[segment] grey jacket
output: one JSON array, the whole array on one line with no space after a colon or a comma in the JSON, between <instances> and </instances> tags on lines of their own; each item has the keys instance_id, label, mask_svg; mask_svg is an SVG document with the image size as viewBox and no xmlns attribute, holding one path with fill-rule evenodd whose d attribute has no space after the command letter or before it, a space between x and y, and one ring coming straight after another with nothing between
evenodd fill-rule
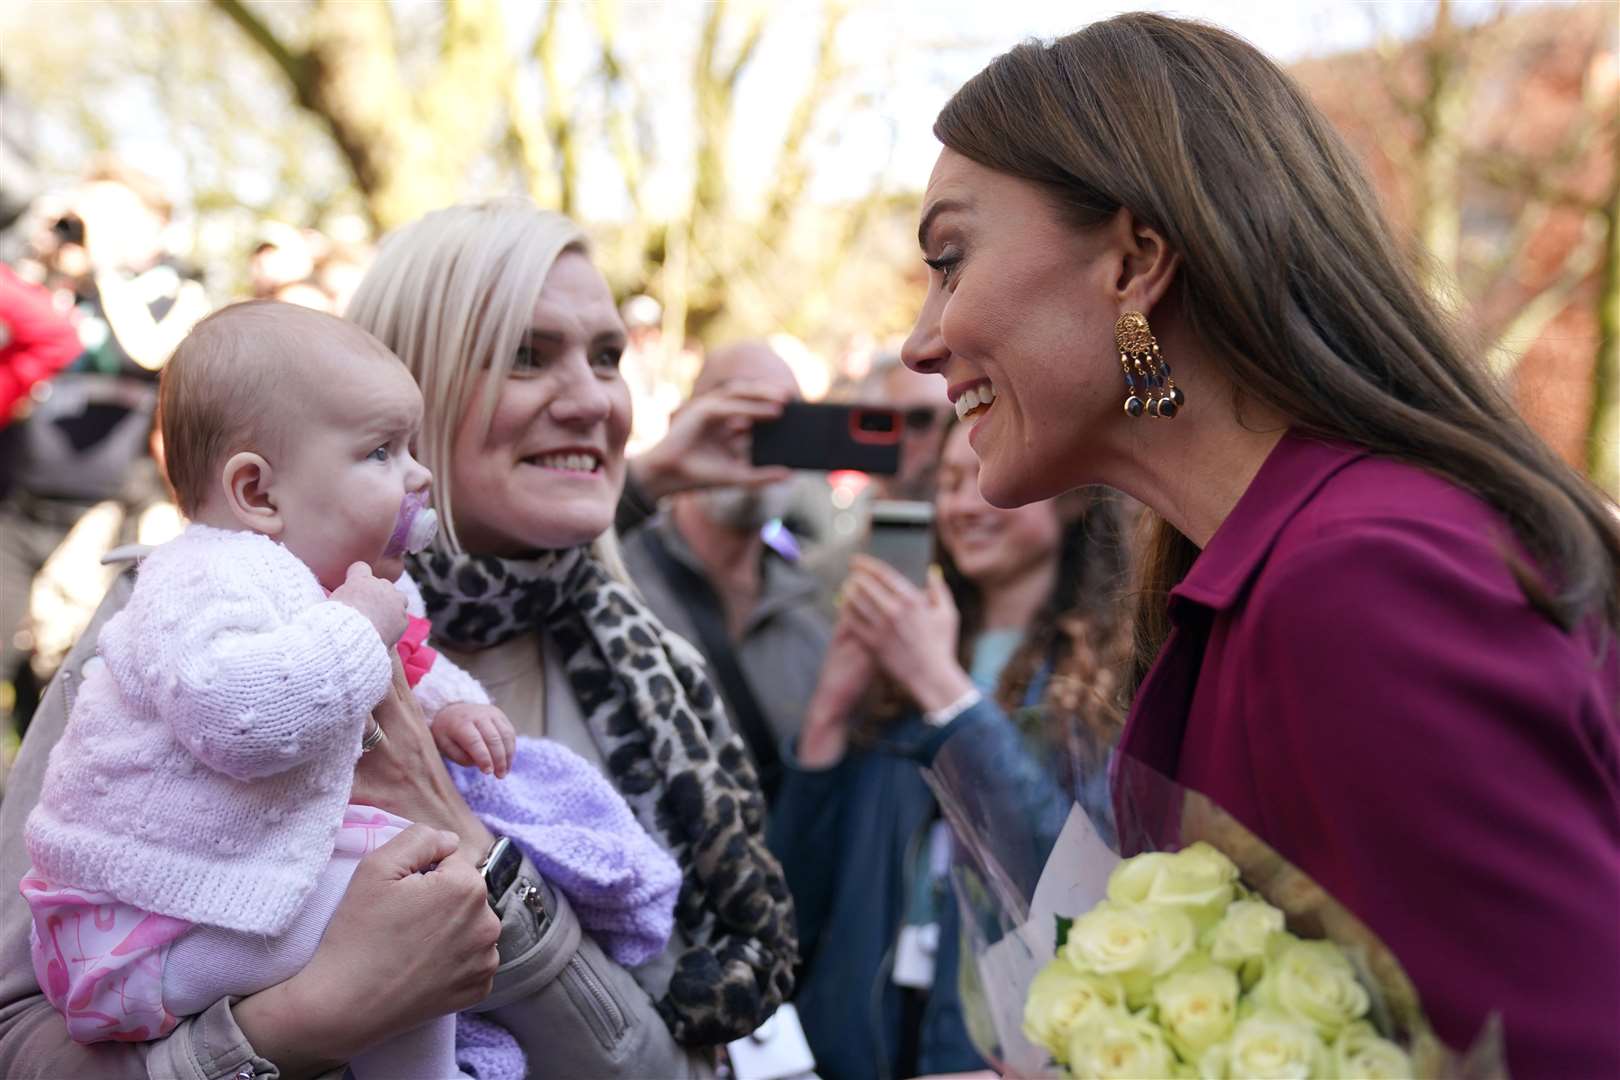
<instances>
[{"instance_id":1,"label":"grey jacket","mask_svg":"<svg viewBox=\"0 0 1620 1080\"><path fill-rule=\"evenodd\" d=\"M775 745L797 737L805 710L817 684L833 628L819 607L819 580L767 547L764 556L761 594L738 639L731 642L734 657L771 729ZM714 666L692 616L699 605L713 609L716 618L723 619L713 590L693 588L692 579L673 580L652 550L652 543L661 543L670 556L705 581L709 575L666 513L661 513L622 539L624 562L647 603L663 624L696 646ZM725 701L734 728L739 728L732 702Z\"/></svg>"},{"instance_id":2,"label":"grey jacket","mask_svg":"<svg viewBox=\"0 0 1620 1080\"><path fill-rule=\"evenodd\" d=\"M16 885L29 867L22 826L38 797L49 752L62 733L83 665L93 655L100 626L128 600L134 573L125 573L115 582L86 632L72 649L34 717L0 803L0 1076L13 1080L74 1077L175 1078L182 1080L245 1080L280 1076L275 1064L255 1054L235 1022L228 1000L184 1021L165 1039L145 1044L104 1043L86 1046L71 1041L62 1018L42 995L34 976L29 950L30 913ZM679 1078L710 1075L705 1054L675 1044L649 998L627 971L610 960L582 930L563 896L542 888L545 918L538 917L516 898L516 885L501 902L500 964L493 991L480 1007L514 1033L529 1058L550 1078L658 1077ZM520 876L536 882L543 880L526 858Z\"/></svg>"}]
</instances>

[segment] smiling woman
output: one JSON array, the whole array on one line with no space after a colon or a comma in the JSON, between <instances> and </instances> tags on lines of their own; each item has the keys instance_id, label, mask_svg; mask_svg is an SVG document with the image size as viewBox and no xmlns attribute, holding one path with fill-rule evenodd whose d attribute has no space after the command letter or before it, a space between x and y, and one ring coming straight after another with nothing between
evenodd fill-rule
<instances>
[{"instance_id":1,"label":"smiling woman","mask_svg":"<svg viewBox=\"0 0 1620 1080\"><path fill-rule=\"evenodd\" d=\"M931 274L928 294L902 357L916 371L939 374L971 429L984 496L996 506L1019 506L1100 481L1139 497L1160 519L1139 592L1135 700L1120 750L1218 802L1343 901L1391 946L1412 975L1441 1037L1467 1046L1490 1013L1501 1012L1514 1075L1620 1075L1620 646L1620 538L1609 504L1534 436L1427 296L1348 147L1286 74L1245 42L1213 26L1135 13L1006 52L954 94L934 125L943 149L926 191L919 240ZM1196 403L1166 423L1164 404Z\"/></svg>"},{"instance_id":2,"label":"smiling woman","mask_svg":"<svg viewBox=\"0 0 1620 1080\"><path fill-rule=\"evenodd\" d=\"M440 479L433 496L445 525L435 549L410 561L433 624L433 643L477 677L523 735L555 738L593 761L628 800L642 826L674 856L684 875L676 932L666 954L630 972L606 958L527 861L520 872L533 894L504 902L507 925L491 1015L515 1034L530 1057L565 1075L674 1077L708 1073L714 1045L748 1035L790 993L797 946L782 872L763 844L763 799L751 763L691 647L664 630L620 570L611 524L624 482L631 399L617 366L627 338L609 290L574 222L522 200L500 200L437 211L386 239L347 316L390 346L416 378L426 400L421 457Z\"/></svg>"},{"instance_id":3,"label":"smiling woman","mask_svg":"<svg viewBox=\"0 0 1620 1080\"><path fill-rule=\"evenodd\" d=\"M924 773L943 745L968 745L985 775L977 790L1034 832L1028 853L1000 852L1013 865L1043 862L1075 796L1106 835L1111 818L1105 766L1122 720L1117 691L1127 643L1115 603L1126 563L1121 502L1108 492L1086 493L1005 510L987 504L977 488L978 465L960 423L945 435L935 500L936 548L940 571L924 591L883 563L860 558L844 587L839 621L801 732L788 754L769 833L798 904L808 973L796 1001L822 1077L831 1080L954 1072L982 1066L964 1022L958 964L957 884L971 880L952 870L952 843Z\"/></svg>"},{"instance_id":4,"label":"smiling woman","mask_svg":"<svg viewBox=\"0 0 1620 1080\"><path fill-rule=\"evenodd\" d=\"M517 555L594 541L608 532L624 480L624 450L630 427L630 396L617 368L627 338L606 282L580 249L565 249L551 269L534 307L532 323L503 374L492 365L479 374L451 446L451 490L461 497L456 536L471 550L500 555ZM490 409L490 384L502 387Z\"/></svg>"}]
</instances>

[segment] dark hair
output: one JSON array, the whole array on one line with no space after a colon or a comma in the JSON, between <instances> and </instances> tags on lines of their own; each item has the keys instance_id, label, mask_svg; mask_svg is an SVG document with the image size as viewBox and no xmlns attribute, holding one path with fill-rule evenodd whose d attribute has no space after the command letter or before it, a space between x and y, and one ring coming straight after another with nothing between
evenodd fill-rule
<instances>
[{"instance_id":1,"label":"dark hair","mask_svg":"<svg viewBox=\"0 0 1620 1080\"><path fill-rule=\"evenodd\" d=\"M1094 228L1124 206L1163 235L1182 260L1175 287L1193 333L1222 358L1238 392L1279 411L1302 433L1347 441L1433 471L1477 495L1503 515L1548 580L1506 556L1530 603L1567 630L1597 609L1611 628L1620 620L1616 575L1620 539L1606 499L1555 455L1521 418L1483 366L1472 358L1417 281L1409 254L1397 244L1353 153L1290 77L1251 45L1217 27L1139 12L1115 17L1049 43L1027 42L1000 56L959 90L941 111L933 131L944 145L979 164L1041 185L1076 228ZM1167 632L1165 596L1196 559L1196 546L1160 520L1140 580L1135 677L1139 681Z\"/></svg>"},{"instance_id":2,"label":"dark hair","mask_svg":"<svg viewBox=\"0 0 1620 1080\"><path fill-rule=\"evenodd\" d=\"M1126 500L1113 490L1096 485L1059 496L1057 511L1064 522L1059 549L1059 565L1053 589L1031 622L999 677L994 700L1012 717L1024 705L1030 687L1044 668L1047 676L1037 734L1055 749L1067 750L1062 758L1094 767L1101 764L1122 730L1126 703L1123 683L1130 640L1122 600L1130 563ZM978 587L964 576L936 536L936 557L961 615L958 656L964 668L970 665L972 644L982 630L984 600Z\"/></svg>"},{"instance_id":3,"label":"dark hair","mask_svg":"<svg viewBox=\"0 0 1620 1080\"><path fill-rule=\"evenodd\" d=\"M1125 712L1124 677L1130 641L1122 599L1131 560L1127 540L1134 502L1105 487L1093 486L1060 496L1055 509L1062 523L1055 584L1000 674L994 697L1004 711L1016 719L1037 676L1044 672L1047 679L1039 711L1031 715L1041 730L1025 732L1043 741L1060 760L1091 768L1099 766L1120 735ZM985 600L979 587L963 574L940 539L936 524L933 552L960 616L957 656L964 671L971 666L973 645L983 628ZM869 707L860 712L870 720L857 731L858 742L868 746L910 703L898 686L886 679L879 682ZM941 455L959 421L952 418L941 441Z\"/></svg>"}]
</instances>

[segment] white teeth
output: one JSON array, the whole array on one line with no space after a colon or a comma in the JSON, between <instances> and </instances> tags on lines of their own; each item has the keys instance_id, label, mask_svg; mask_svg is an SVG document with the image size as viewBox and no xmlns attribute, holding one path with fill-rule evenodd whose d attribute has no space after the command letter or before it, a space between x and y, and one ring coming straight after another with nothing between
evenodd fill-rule
<instances>
[{"instance_id":1,"label":"white teeth","mask_svg":"<svg viewBox=\"0 0 1620 1080\"><path fill-rule=\"evenodd\" d=\"M598 460L592 455L563 453L543 455L533 459L539 466L570 471L595 472L599 466Z\"/></svg>"},{"instance_id":2,"label":"white teeth","mask_svg":"<svg viewBox=\"0 0 1620 1080\"><path fill-rule=\"evenodd\" d=\"M992 385L988 381L967 389L955 402L955 410L958 418L963 419L970 413L980 406L987 406L995 400L996 394Z\"/></svg>"}]
</instances>

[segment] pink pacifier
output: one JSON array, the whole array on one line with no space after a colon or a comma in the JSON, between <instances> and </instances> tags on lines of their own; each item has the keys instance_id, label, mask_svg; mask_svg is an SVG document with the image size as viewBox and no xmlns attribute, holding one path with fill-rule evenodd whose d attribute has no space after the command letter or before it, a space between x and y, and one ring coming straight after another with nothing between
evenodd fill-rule
<instances>
[{"instance_id":1,"label":"pink pacifier","mask_svg":"<svg viewBox=\"0 0 1620 1080\"><path fill-rule=\"evenodd\" d=\"M437 533L437 512L428 506L428 492L424 491L407 494L402 502L396 523L385 550L385 556L394 557L407 553L419 553L431 544Z\"/></svg>"}]
</instances>

